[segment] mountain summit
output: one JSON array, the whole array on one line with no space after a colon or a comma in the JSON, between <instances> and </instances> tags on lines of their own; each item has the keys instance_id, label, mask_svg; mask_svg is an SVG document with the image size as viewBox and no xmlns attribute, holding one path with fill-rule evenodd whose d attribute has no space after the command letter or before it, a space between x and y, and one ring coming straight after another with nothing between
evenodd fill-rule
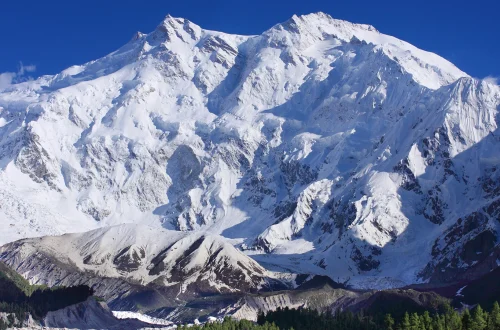
<instances>
[{"instance_id":1,"label":"mountain summit","mask_svg":"<svg viewBox=\"0 0 500 330\"><path fill-rule=\"evenodd\" d=\"M208 281L206 292L250 290L273 286L277 280L300 274L318 274L359 287L394 287L423 282L445 283L479 276L496 267L499 259L500 175L499 86L470 77L445 59L378 31L373 27L334 19L325 13L293 17L257 36L241 36L206 30L187 20L168 16L149 34L138 33L126 45L103 58L0 91L0 243L4 244L0 258L22 273L46 282L58 282L43 264L54 259L73 270L142 283L179 283L182 292L195 275ZM235 272L217 277L219 262ZM73 236L28 238L79 232ZM183 261L187 268L178 269L170 264ZM236 278L241 278L245 286L239 289ZM30 255L32 262L21 264Z\"/></svg>"}]
</instances>

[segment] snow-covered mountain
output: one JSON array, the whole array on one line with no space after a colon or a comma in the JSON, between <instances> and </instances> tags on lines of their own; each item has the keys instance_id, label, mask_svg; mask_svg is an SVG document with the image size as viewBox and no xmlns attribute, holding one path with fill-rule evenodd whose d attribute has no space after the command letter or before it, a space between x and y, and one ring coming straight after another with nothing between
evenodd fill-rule
<instances>
[{"instance_id":1,"label":"snow-covered mountain","mask_svg":"<svg viewBox=\"0 0 500 330\"><path fill-rule=\"evenodd\" d=\"M128 44L101 59L69 68L58 74L11 86L0 93L0 244L24 238L80 232L74 235L25 240L4 246L0 258L27 276L26 257L44 254L51 257L35 259L73 265L79 271L146 284L163 275L164 286L180 270L180 282L188 281L193 269L198 279L218 272L218 263L206 264L204 258L222 258L239 277L253 289L260 289L275 273L319 274L360 287L392 287L421 282L447 282L481 275L496 267L500 256L498 245L500 221L500 116L500 87L491 83L472 78L444 59L377 31L373 26L348 23L321 13L293 17L258 36L240 36L205 30L188 20L167 16L151 34L137 33ZM166 263L158 274L151 274L155 256L176 261L184 252L185 268ZM37 270L35 278L50 282L50 266L39 267L33 262L30 267ZM215 280L209 286L234 290L234 284ZM169 243L180 246L178 252L171 251Z\"/></svg>"}]
</instances>

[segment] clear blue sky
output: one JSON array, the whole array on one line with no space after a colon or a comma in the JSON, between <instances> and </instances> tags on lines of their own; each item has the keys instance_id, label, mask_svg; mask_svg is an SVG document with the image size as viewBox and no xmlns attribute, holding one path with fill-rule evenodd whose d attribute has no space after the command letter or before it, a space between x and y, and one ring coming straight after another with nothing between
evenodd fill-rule
<instances>
[{"instance_id":1,"label":"clear blue sky","mask_svg":"<svg viewBox=\"0 0 500 330\"><path fill-rule=\"evenodd\" d=\"M275 24L286 20L293 15L322 11L334 17L360 23L372 24L380 31L407 41L423 49L434 52L453 62L460 68L474 77L500 76L500 5L498 0L416 0L410 1L398 0L291 0L285 1L263 0L241 1L217 0L194 1L190 0L152 1L64 0L2 0L0 6L0 73L19 71L20 61L25 65L36 65L36 70L30 75L54 74L71 65L84 63L103 56L129 41L135 31L151 32L167 13L177 17L185 17L204 28L239 34L259 34Z\"/></svg>"}]
</instances>

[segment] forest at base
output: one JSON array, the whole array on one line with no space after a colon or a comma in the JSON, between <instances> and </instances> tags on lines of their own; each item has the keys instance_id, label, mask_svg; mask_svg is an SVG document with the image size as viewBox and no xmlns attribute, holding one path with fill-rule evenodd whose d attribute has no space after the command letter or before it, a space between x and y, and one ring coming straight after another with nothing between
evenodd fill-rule
<instances>
[{"instance_id":1,"label":"forest at base","mask_svg":"<svg viewBox=\"0 0 500 330\"><path fill-rule=\"evenodd\" d=\"M420 299L429 300L426 307L415 303L404 294L416 291L407 290L400 293L390 291L379 292L369 308L361 312L339 311L334 314L319 312L313 309L292 309L286 308L259 314L257 323L246 320L237 321L227 317L223 322L208 323L198 326L179 326L180 330L227 330L309 330L314 329L333 330L438 330L500 330L500 306L493 302L498 295L498 272L491 272L488 278L468 285L462 292L471 289L475 301L481 300L488 312L484 311L479 304L471 310L462 308L460 312L452 308L449 300L436 294L424 295ZM86 300L93 295L93 290L86 286L48 288L44 286L31 285L28 281L0 261L0 312L10 313L9 319L5 320L0 319L0 330L4 330L9 326L18 326L22 324L14 324L15 318L19 321L25 320L28 313L36 320L40 320L50 311L54 311ZM463 306L460 302L455 301L455 307Z\"/></svg>"},{"instance_id":2,"label":"forest at base","mask_svg":"<svg viewBox=\"0 0 500 330\"><path fill-rule=\"evenodd\" d=\"M223 322L215 322L192 326L180 326L178 330L290 330L403 330L500 330L500 307L496 301L489 312L482 309L480 304L471 310L465 308L460 313L447 305L443 306L442 310L432 314L427 311L420 313L411 313L405 312L400 319L395 319L391 314L377 315L360 313L353 313L349 311L339 311L334 314L328 313L320 313L313 309L298 309L280 308L267 314L259 313L257 324L246 320L233 320L226 317Z\"/></svg>"}]
</instances>

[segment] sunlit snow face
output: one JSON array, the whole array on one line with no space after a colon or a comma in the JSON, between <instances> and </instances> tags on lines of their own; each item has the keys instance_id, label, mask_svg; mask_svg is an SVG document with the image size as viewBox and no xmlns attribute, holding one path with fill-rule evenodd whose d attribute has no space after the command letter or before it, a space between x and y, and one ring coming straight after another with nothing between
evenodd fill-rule
<instances>
[{"instance_id":1,"label":"sunlit snow face","mask_svg":"<svg viewBox=\"0 0 500 330\"><path fill-rule=\"evenodd\" d=\"M408 283L425 280L417 276L431 258L431 248L460 217L465 217L482 205L488 208L496 196L493 170L498 162L497 118L500 93L497 86L472 79L441 57L379 32L372 27L336 20L322 13L291 18L258 36L240 36L205 30L186 20L168 16L152 34L139 34L119 50L88 64L71 67L62 73L11 86L0 94L0 196L4 206L0 210L0 221L6 229L0 232L0 244L27 237L62 234L131 223L169 230L188 239L205 232L237 248L244 246L247 253L298 273L324 273L344 279L359 276L388 278L387 283ZM96 270L106 263L114 276L123 276L108 257L126 249L118 260L137 268L134 278L143 280L149 265L147 249L164 238L148 234L125 246L107 239L84 246L100 250L89 258ZM188 266L198 266L211 257L198 250L198 259ZM237 252L224 246L230 261ZM445 258L448 251L443 248L438 258ZM493 216L489 215L482 225L488 225ZM457 252L463 242L450 250Z\"/></svg>"}]
</instances>

